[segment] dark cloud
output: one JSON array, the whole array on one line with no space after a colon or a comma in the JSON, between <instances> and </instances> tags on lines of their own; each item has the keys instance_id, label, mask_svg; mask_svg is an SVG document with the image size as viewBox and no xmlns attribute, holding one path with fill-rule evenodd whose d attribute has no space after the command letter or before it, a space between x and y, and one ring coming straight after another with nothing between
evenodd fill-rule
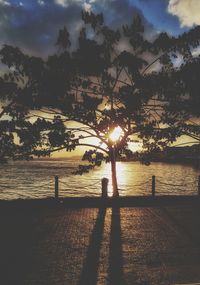
<instances>
[{"instance_id":1,"label":"dark cloud","mask_svg":"<svg viewBox=\"0 0 200 285\"><path fill-rule=\"evenodd\" d=\"M117 0L111 1L97 1L92 5L93 9L95 12L102 11L104 15L105 21L108 24L116 28L125 23L130 23L132 20L134 15L139 14L143 19L146 26L151 26L144 18L142 12L137 8L130 4L131 3L127 0Z\"/></svg>"},{"instance_id":2,"label":"dark cloud","mask_svg":"<svg viewBox=\"0 0 200 285\"><path fill-rule=\"evenodd\" d=\"M141 11L130 5L128 0L88 0L87 4L84 0L77 0L73 1L69 0L38 0L21 1L13 0L7 0L4 6L2 0L0 2L0 45L5 43L17 46L30 53L43 56L47 55L55 50L55 43L59 29L66 25L73 36L74 41L81 26L81 10L85 7L97 13L101 12L104 14L105 22L114 28L118 27L127 22L131 22L133 15L138 14L142 15ZM149 33L153 30L151 25L143 18L147 29Z\"/></svg>"},{"instance_id":3,"label":"dark cloud","mask_svg":"<svg viewBox=\"0 0 200 285\"><path fill-rule=\"evenodd\" d=\"M1 7L0 12L0 16L2 24L0 26L0 40L1 44L6 43L18 46L25 50L35 54L41 53L44 55L54 49L57 35L60 28L66 25L71 29L75 30L80 23L80 6L75 4L69 6L66 10L57 5L54 5L53 1L48 1L48 4L42 6L38 5L28 9L24 6L18 6L14 5L6 6Z\"/></svg>"}]
</instances>

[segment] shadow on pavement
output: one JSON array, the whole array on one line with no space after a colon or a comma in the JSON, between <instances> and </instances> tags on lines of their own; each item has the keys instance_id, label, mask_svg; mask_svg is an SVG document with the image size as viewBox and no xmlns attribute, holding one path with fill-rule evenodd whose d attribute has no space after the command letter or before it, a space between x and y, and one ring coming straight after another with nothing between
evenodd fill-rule
<instances>
[{"instance_id":1,"label":"shadow on pavement","mask_svg":"<svg viewBox=\"0 0 200 285\"><path fill-rule=\"evenodd\" d=\"M106 212L106 208L104 207L100 207L102 208L99 208L97 219L91 236L89 245L86 257L81 274L78 285L94 285L97 283L98 273L99 261L101 245L104 229L104 224Z\"/></svg>"},{"instance_id":2,"label":"shadow on pavement","mask_svg":"<svg viewBox=\"0 0 200 285\"><path fill-rule=\"evenodd\" d=\"M120 213L120 209L118 206L114 206L112 209L111 225L110 240L109 261L109 285L124 285L126 284L123 278L123 262L122 249L121 234Z\"/></svg>"},{"instance_id":3,"label":"shadow on pavement","mask_svg":"<svg viewBox=\"0 0 200 285\"><path fill-rule=\"evenodd\" d=\"M78 285L95 285L97 284L100 253L101 245L103 237L105 217L106 215L106 208L102 206L99 210L96 222L91 236L87 253L86 257L80 277ZM124 285L126 284L123 278L123 264L122 249L121 234L120 213L120 209L117 205L112 208L110 236L109 255L108 282L109 285Z\"/></svg>"}]
</instances>

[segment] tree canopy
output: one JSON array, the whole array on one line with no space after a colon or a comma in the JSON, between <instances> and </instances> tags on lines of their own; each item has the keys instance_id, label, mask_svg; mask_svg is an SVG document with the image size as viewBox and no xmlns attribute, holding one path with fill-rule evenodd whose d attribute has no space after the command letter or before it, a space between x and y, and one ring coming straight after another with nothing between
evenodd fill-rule
<instances>
[{"instance_id":1,"label":"tree canopy","mask_svg":"<svg viewBox=\"0 0 200 285\"><path fill-rule=\"evenodd\" d=\"M124 25L117 30L112 29L104 24L103 16L86 12L82 12L83 26L80 32L76 47L71 47L70 36L66 27L60 30L57 41L58 52L45 59L24 54L19 48L6 45L0 51L1 62L8 68L0 79L0 99L1 103L0 124L0 162L10 158L17 159L24 158L28 159L34 156L45 156L62 149L70 152L79 146L87 146L88 150L83 156L83 160L87 160L90 164L79 166L79 173L87 171L97 165L101 165L102 161L111 162L112 171L113 193L118 197L116 170L116 159L121 156L130 156L129 146L131 142L142 141L144 152L143 158L148 159L152 151L156 149L162 149L176 141L178 137L185 135L191 138L194 143L200 143L200 127L199 123L200 109L199 87L200 83L200 57L196 55L200 42L200 27L196 27L176 38L170 36L166 33L161 33L150 40L145 37L144 27L140 18L136 15L130 25Z\"/></svg>"}]
</instances>

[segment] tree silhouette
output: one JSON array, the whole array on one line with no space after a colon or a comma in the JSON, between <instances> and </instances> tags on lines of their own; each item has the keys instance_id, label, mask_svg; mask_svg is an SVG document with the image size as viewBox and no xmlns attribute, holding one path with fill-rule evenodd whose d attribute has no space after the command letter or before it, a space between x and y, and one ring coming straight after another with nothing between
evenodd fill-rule
<instances>
[{"instance_id":1,"label":"tree silhouette","mask_svg":"<svg viewBox=\"0 0 200 285\"><path fill-rule=\"evenodd\" d=\"M199 110L200 58L196 54L195 49L199 47L200 39L200 27L195 28L188 32L183 34L176 38L162 33L152 40L147 40L141 20L138 16L134 18L131 25L124 25L118 30L113 30L104 24L102 15L96 15L84 11L82 17L84 24L79 35L77 48L72 48L68 32L66 28L60 30L57 42L59 49L56 54L49 56L47 60L26 55L17 48L5 45L0 52L1 60L9 69L0 80L2 111L0 115L1 135L1 161L7 157L12 157L16 159L34 156L49 155L53 152L64 149L70 151L79 146L85 146L89 148L83 156L83 160L87 160L89 164L79 166L78 174L97 166L101 165L102 161L111 162L113 193L115 197L119 195L118 190L116 171L116 160L121 156L130 156L129 143L136 140L142 140L145 155L142 157L146 160L154 149L162 149L174 142L179 136L186 135L193 138L195 144L200 142Z\"/></svg>"}]
</instances>

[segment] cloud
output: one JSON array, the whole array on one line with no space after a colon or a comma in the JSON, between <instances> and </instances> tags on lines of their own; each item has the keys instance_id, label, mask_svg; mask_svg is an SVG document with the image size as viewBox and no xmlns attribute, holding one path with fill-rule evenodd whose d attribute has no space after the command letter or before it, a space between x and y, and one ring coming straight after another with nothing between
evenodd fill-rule
<instances>
[{"instance_id":1,"label":"cloud","mask_svg":"<svg viewBox=\"0 0 200 285\"><path fill-rule=\"evenodd\" d=\"M63 7L67 7L68 5L68 1L66 0L55 0L55 4L61 5Z\"/></svg>"},{"instance_id":2,"label":"cloud","mask_svg":"<svg viewBox=\"0 0 200 285\"><path fill-rule=\"evenodd\" d=\"M9 6L10 4L10 2L6 0L0 0L0 7L1 5L4 6Z\"/></svg>"},{"instance_id":3,"label":"cloud","mask_svg":"<svg viewBox=\"0 0 200 285\"><path fill-rule=\"evenodd\" d=\"M195 25L200 25L200 1L198 0L170 0L168 6L168 12L172 14L173 15L178 17L181 25L181 27L191 27Z\"/></svg>"},{"instance_id":4,"label":"cloud","mask_svg":"<svg viewBox=\"0 0 200 285\"><path fill-rule=\"evenodd\" d=\"M97 1L98 2L97 0L86 0L88 1L84 0L54 0L55 2L55 4L59 5L64 8L66 8L73 4L76 4L80 6L84 10L90 12L92 9L93 4Z\"/></svg>"},{"instance_id":5,"label":"cloud","mask_svg":"<svg viewBox=\"0 0 200 285\"><path fill-rule=\"evenodd\" d=\"M83 5L84 12L85 11L90 12L92 8L92 5L90 3L86 3L86 1Z\"/></svg>"},{"instance_id":6,"label":"cloud","mask_svg":"<svg viewBox=\"0 0 200 285\"><path fill-rule=\"evenodd\" d=\"M55 45L57 38L59 29L63 28L65 25L70 32L72 44L75 45L78 37L79 31L82 25L81 14L81 10L84 8L95 13L103 13L106 24L114 28L119 28L123 24L132 22L133 15L138 14L142 16L149 35L153 29L151 25L145 20L141 12L130 4L129 0L65 0L37 0L21 1L23 5L19 5L20 2L15 0L9 0L10 6L5 4L8 0L0 0L0 46L4 43L17 46L27 53L45 57L57 50Z\"/></svg>"},{"instance_id":7,"label":"cloud","mask_svg":"<svg viewBox=\"0 0 200 285\"><path fill-rule=\"evenodd\" d=\"M39 0L37 1L39 5L44 6L45 5L45 1L43 0Z\"/></svg>"},{"instance_id":8,"label":"cloud","mask_svg":"<svg viewBox=\"0 0 200 285\"><path fill-rule=\"evenodd\" d=\"M55 44L57 39L58 31L65 26L70 30L71 34L77 35L77 31L80 26L81 20L81 9L79 5L75 4L71 5L66 9L64 9L59 6L55 5L53 0L45 1L45 5L41 5L37 1L26 3L22 6L19 5L1 6L0 13L0 45L7 44L20 47L24 51L28 53L44 57L56 50Z\"/></svg>"},{"instance_id":9,"label":"cloud","mask_svg":"<svg viewBox=\"0 0 200 285\"><path fill-rule=\"evenodd\" d=\"M57 4L65 8L73 4L73 3L84 4L85 2L86 1L78 0L55 0L55 4Z\"/></svg>"}]
</instances>

